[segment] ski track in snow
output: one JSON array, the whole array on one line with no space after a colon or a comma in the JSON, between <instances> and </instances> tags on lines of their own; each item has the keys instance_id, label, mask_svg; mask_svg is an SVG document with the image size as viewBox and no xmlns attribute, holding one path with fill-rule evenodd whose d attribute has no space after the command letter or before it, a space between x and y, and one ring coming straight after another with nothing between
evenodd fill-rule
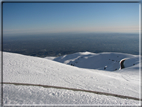
<instances>
[{"instance_id":1,"label":"ski track in snow","mask_svg":"<svg viewBox=\"0 0 142 107\"><path fill-rule=\"evenodd\" d=\"M139 62L137 60L138 56L134 55L115 53L101 53L100 55L105 55L111 54L111 58L116 57L115 54L124 56L119 59L128 58L124 64L127 68L117 71L112 72L96 69L80 68L73 66L67 65L62 63L51 61L58 58L53 58L49 60L45 58L41 58L28 56L18 54L3 52L3 78L4 82L10 82L38 84L57 86L72 88L88 90L104 92L128 96L139 98L139 89L140 91L139 80L140 82L138 66ZM139 104L139 101L127 99L116 98L111 96L99 95L94 94L85 92L74 92L70 90L52 89L60 93L60 96L52 98L50 97L48 92L51 89L45 89L40 87L28 86L25 86L4 85L4 104L60 104L118 104L122 105L133 104ZM93 60L93 56L98 55L98 54L86 52L80 52L79 55L85 55L85 61L91 61L90 56ZM75 55L77 54L73 54L73 58L68 55L59 58L58 59L62 58L63 61L69 62L75 58L76 60L81 57ZM25 97L19 94L22 89L25 94ZM31 97L31 101L26 100L30 93ZM28 87L34 90L31 92L27 91ZM21 96L22 101L16 100ZM43 100L45 98L52 99L47 101ZM83 66L83 59L79 66ZM43 89L43 93L37 90ZM132 66L133 60L136 64ZM104 61L100 61L97 66ZM79 93L83 93L78 97L78 93ZM88 95L89 99L87 100L86 94ZM65 60L68 56L70 59ZM70 94L65 93L67 90ZM64 94L64 98L60 97ZM36 98L43 95L43 97ZM81 100L81 96L84 96ZM39 102L36 102L38 98ZM112 68L107 67L112 70ZM12 88L12 91L9 89ZM95 98L94 100L94 96L96 96ZM102 57L106 58L105 56ZM101 57L98 58L101 59ZM115 64L110 64L113 65Z\"/></svg>"}]
</instances>

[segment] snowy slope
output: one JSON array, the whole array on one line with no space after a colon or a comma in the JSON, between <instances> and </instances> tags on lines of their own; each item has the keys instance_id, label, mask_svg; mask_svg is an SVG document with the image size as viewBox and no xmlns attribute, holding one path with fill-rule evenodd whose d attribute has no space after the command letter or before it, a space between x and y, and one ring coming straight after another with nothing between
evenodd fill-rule
<instances>
[{"instance_id":1,"label":"snowy slope","mask_svg":"<svg viewBox=\"0 0 142 107\"><path fill-rule=\"evenodd\" d=\"M140 85L139 84L140 80L139 75L138 63L131 68L127 67L127 68L131 69L135 68L133 73L134 77L130 75L133 74L127 70L123 69L116 72L111 72L100 70L81 68L64 64L54 61L43 58L34 57L11 53L4 52L3 55L3 78L4 82L8 82L13 83L11 82L20 83L26 83L37 84L57 86L64 87L89 90L116 94L129 96L139 98ZM9 104L101 104L99 105L106 104L131 105L140 104L139 100L125 99L121 98L112 96L101 95L92 93L77 91L61 89L48 88L37 86L32 86L14 85L4 84L3 89L4 100L4 104L8 105ZM89 56L95 53L90 53L92 54L88 54L88 57ZM130 58L135 56L130 55L129 59ZM85 54L87 57L87 53L82 53ZM126 73L122 73L123 70ZM124 56L128 56L126 55L124 54Z\"/></svg>"},{"instance_id":2,"label":"snowy slope","mask_svg":"<svg viewBox=\"0 0 142 107\"><path fill-rule=\"evenodd\" d=\"M124 66L129 67L133 65L133 64L135 65L139 63L139 56L137 55L124 54L122 53L109 52L97 53L99 54L88 52L79 52L77 53L68 55L60 56L62 57L52 58L52 60L67 64L74 66L76 66L82 68L95 69L111 71L119 70L120 68L120 61L123 59L129 60L125 62L127 63L125 64L124 62Z\"/></svg>"}]
</instances>

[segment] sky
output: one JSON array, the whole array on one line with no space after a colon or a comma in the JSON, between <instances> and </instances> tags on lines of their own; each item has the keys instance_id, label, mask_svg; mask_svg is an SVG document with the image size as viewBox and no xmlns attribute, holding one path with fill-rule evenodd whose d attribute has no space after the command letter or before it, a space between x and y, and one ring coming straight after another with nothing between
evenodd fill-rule
<instances>
[{"instance_id":1,"label":"sky","mask_svg":"<svg viewBox=\"0 0 142 107\"><path fill-rule=\"evenodd\" d=\"M3 3L3 34L6 35L12 35L31 34L58 33L75 32L84 33L88 32L103 33L138 33L139 31L139 3Z\"/></svg>"}]
</instances>

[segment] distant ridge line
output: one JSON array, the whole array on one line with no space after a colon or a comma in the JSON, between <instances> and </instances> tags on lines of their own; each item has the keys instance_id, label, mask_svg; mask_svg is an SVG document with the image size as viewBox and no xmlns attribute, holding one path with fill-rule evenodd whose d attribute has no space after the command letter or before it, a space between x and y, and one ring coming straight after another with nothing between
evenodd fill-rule
<instances>
[{"instance_id":1,"label":"distant ridge line","mask_svg":"<svg viewBox=\"0 0 142 107\"><path fill-rule=\"evenodd\" d=\"M110 93L95 91L80 89L71 88L56 86L46 85L36 84L22 83L6 82L1 82L1 84L7 84L20 85L33 86L40 86L46 88L50 88L63 89L71 90L76 91L80 91L92 93L105 95L117 97L122 98L126 99L124 98L136 100L141 100L142 102L142 99L141 99L134 97L121 95Z\"/></svg>"}]
</instances>

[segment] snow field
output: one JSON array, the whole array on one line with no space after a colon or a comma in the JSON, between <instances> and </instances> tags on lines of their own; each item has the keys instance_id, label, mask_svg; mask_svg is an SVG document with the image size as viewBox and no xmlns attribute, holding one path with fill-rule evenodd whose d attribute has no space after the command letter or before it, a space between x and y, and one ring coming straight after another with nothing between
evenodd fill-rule
<instances>
[{"instance_id":1,"label":"snow field","mask_svg":"<svg viewBox=\"0 0 142 107\"><path fill-rule=\"evenodd\" d=\"M10 82L38 84L46 85L59 86L71 88L91 90L103 92L113 93L116 94L129 96L139 98L139 93L140 87L139 80L140 82L138 66L138 61L136 60L136 64L134 65L121 70L118 70L113 72L101 70L84 68L80 68L73 66L68 65L54 61L43 58L28 56L13 53L9 53L5 52L3 54L3 78L4 82ZM4 85L4 104L74 104L78 103L79 104L139 104L139 101L129 99L125 99L113 97L111 96L99 95L91 93L83 92L77 92L69 90L47 88L31 86L22 86L8 85ZM85 61L91 61L91 58L87 56L98 55L98 54L91 53L87 52L78 53L81 55L86 55L86 57L86 58L90 59ZM49 91L51 91L52 90L58 92L60 96L54 96L54 98L50 96ZM137 57L138 56L121 54L124 57L120 57L122 58L127 57L128 59ZM63 57L68 57L72 60L73 58L67 55ZM110 53L111 55L109 56L114 56L114 53ZM64 61L68 61L70 59L63 59ZM76 54L73 54L74 58L76 58ZM101 63L105 61L97 60L101 62L98 63ZM82 67L83 62L80 61ZM22 96L22 93L24 93L25 96ZM84 96L83 99L79 99L83 97L80 96ZM31 102L27 100L30 98ZM109 53L104 53L108 55L110 54ZM29 91L29 87L32 91ZM65 97L60 97L63 95ZM86 96L89 95L89 98ZM81 93L80 95L77 93ZM21 97L21 101L20 99L19 97ZM18 93L22 92L21 94Z\"/></svg>"},{"instance_id":2,"label":"snow field","mask_svg":"<svg viewBox=\"0 0 142 107\"><path fill-rule=\"evenodd\" d=\"M139 59L138 55L134 55L126 54L111 52L105 52L97 54L96 53L86 52L78 52L78 53L67 55L66 55L52 59L52 60L63 63L75 66L82 68L95 69L111 71L115 71L120 69L120 61L124 58L128 59L128 61L126 61L126 67L129 67L133 65L133 64L135 65L139 63L138 60L139 62L138 57Z\"/></svg>"},{"instance_id":3,"label":"snow field","mask_svg":"<svg viewBox=\"0 0 142 107\"><path fill-rule=\"evenodd\" d=\"M41 104L39 105L45 104L51 106L50 104L87 104L102 105L100 104L107 105L122 105L139 105L139 101L135 100L128 99L124 99L110 96L101 95L90 93L82 92L78 91L74 91L61 89L47 88L32 86L22 86L8 85L4 85L4 102L6 105L13 104L13 105L18 104L37 104Z\"/></svg>"}]
</instances>

